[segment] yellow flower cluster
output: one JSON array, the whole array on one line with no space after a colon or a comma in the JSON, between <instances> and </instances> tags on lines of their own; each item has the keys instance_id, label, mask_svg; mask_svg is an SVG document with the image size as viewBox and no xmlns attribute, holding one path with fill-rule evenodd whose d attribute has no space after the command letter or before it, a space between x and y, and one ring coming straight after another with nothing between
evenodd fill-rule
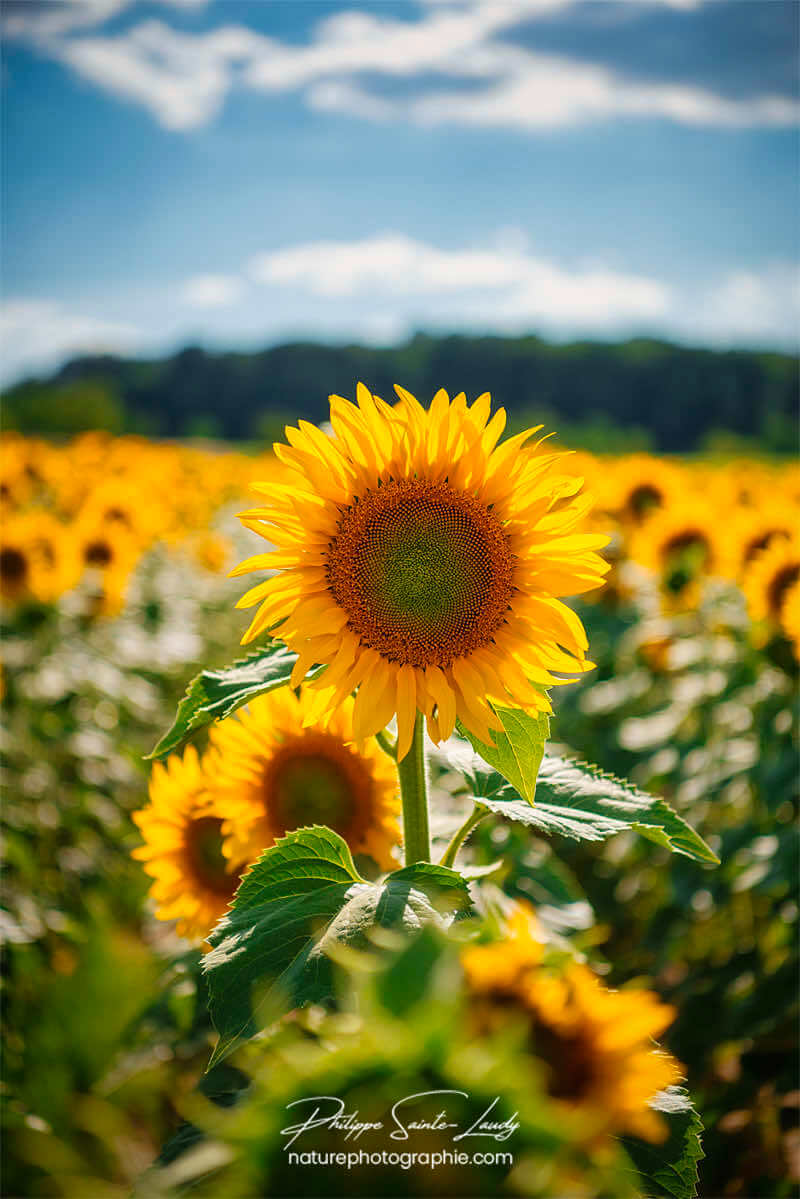
<instances>
[{"instance_id":1,"label":"yellow flower cluster","mask_svg":"<svg viewBox=\"0 0 800 1199\"><path fill-rule=\"evenodd\" d=\"M10 604L28 598L51 604L83 579L93 583L101 612L112 616L121 610L129 577L145 551L157 542L189 553L202 568L219 573L231 559L230 543L209 527L222 506L241 499L255 481L270 498L269 509L281 508L284 493L274 487L297 478L297 463L306 452L302 437L283 464L271 453L254 456L235 451L215 451L90 432L61 447L11 433L0 436L0 517L2 521L0 596ZM559 468L570 480L580 476L595 505L589 517L591 532L613 536L611 547L601 553L613 563L607 586L593 594L598 598L631 590L624 568L631 562L657 579L665 609L689 611L699 603L709 580L722 580L743 589L758 641L778 632L792 641L800 657L800 536L800 467L738 459L724 464L663 458L645 453L610 459L579 453L560 458ZM452 452L441 409L415 417L420 443L426 442L434 467ZM324 481L327 439L309 450L320 466L311 468L311 487L321 497L334 485L335 472ZM503 461L519 475L528 452L511 442L515 457ZM264 566L289 564L289 549L260 559ZM264 509L256 509L244 522L263 532ZM336 583L346 597L346 561ZM467 682L461 691L463 711L472 694ZM357 433L348 434L357 459ZM429 672L445 693L434 667ZM456 697L457 679L447 689Z\"/></svg>"},{"instance_id":2,"label":"yellow flower cluster","mask_svg":"<svg viewBox=\"0 0 800 1199\"><path fill-rule=\"evenodd\" d=\"M477 1035L495 1032L511 1024L523 1029L528 1049L544 1067L546 1090L567 1116L575 1119L589 1140L626 1131L651 1141L664 1140L667 1130L661 1118L647 1105L656 1093L681 1080L681 1068L671 1056L655 1047L654 1041L672 1022L676 1012L651 992L639 989L609 990L587 966L573 960L547 962L532 910L520 903L511 917L506 939L462 950L462 963L471 997L468 1016Z\"/></svg>"},{"instance_id":3,"label":"yellow flower cluster","mask_svg":"<svg viewBox=\"0 0 800 1199\"><path fill-rule=\"evenodd\" d=\"M614 535L611 556L615 564L610 583L619 588L622 563L631 562L645 568L658 580L662 601L666 610L689 610L699 604L708 581L717 580L738 586L744 593L758 640L763 641L778 631L794 643L796 655L800 656L797 614L800 598L800 472L797 464L770 464L741 459L719 464L697 461L668 460L642 454L612 460L579 454L572 457L572 468L583 476L596 499L592 524Z\"/></svg>"},{"instance_id":4,"label":"yellow flower cluster","mask_svg":"<svg viewBox=\"0 0 800 1199\"><path fill-rule=\"evenodd\" d=\"M153 768L148 806L133 815L146 843L134 852L154 880L150 891L160 920L178 919L178 931L193 940L203 940L230 904L242 873L276 840L297 827L322 823L342 835L354 853L367 855L388 871L399 864L392 854L400 839L396 771L375 742L355 744L353 736L353 700L347 701L324 729L305 726L309 701L287 688L251 700L248 709L213 726L209 750L200 758L192 746Z\"/></svg>"},{"instance_id":5,"label":"yellow flower cluster","mask_svg":"<svg viewBox=\"0 0 800 1199\"><path fill-rule=\"evenodd\" d=\"M113 617L122 609L128 581L141 556L157 542L189 551L200 566L218 573L231 555L227 540L207 530L219 507L243 493L251 477L268 477L279 468L272 455L252 457L236 452L218 453L153 442L134 436L116 438L100 433L86 433L63 447L9 433L0 438L0 517L2 521L2 547L0 551L0 595L9 604L28 599L50 604L83 581L94 593L97 612Z\"/></svg>"}]
</instances>

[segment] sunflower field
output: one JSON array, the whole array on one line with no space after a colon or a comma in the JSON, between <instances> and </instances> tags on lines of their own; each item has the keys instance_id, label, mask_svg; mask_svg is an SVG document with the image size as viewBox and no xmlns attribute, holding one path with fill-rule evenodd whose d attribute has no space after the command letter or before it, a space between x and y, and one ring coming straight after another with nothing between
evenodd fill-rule
<instances>
[{"instance_id":1,"label":"sunflower field","mask_svg":"<svg viewBox=\"0 0 800 1199\"><path fill-rule=\"evenodd\" d=\"M0 441L3 757L3 1196L139 1199L426 1195L593 1199L794 1196L800 1178L797 1059L798 906L797 680L800 643L800 467L784 462L570 454L542 428L505 435L506 414L485 396L380 399L359 383L355 402L331 396L329 424L287 427L285 441L259 453L88 433L61 445L8 433Z\"/></svg>"}]
</instances>

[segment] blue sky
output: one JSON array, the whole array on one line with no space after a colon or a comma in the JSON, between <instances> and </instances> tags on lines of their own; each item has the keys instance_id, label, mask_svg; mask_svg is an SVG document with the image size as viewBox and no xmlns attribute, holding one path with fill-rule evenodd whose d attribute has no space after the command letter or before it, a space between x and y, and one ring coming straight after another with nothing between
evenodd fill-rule
<instances>
[{"instance_id":1,"label":"blue sky","mask_svg":"<svg viewBox=\"0 0 800 1199\"><path fill-rule=\"evenodd\" d=\"M321 0L7 0L3 7L3 378L49 368L76 351L101 348L141 354L168 351L189 340L215 346L254 347L296 336L390 343L418 328L612 337L648 332L695 344L794 346L798 314L798 13L796 0L431 0L332 4Z\"/></svg>"}]
</instances>

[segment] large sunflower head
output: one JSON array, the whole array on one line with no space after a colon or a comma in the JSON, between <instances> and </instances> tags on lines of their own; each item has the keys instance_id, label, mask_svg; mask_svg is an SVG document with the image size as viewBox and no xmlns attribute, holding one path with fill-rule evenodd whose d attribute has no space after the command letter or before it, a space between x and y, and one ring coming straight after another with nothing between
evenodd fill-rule
<instances>
[{"instance_id":1,"label":"large sunflower head","mask_svg":"<svg viewBox=\"0 0 800 1199\"><path fill-rule=\"evenodd\" d=\"M151 775L148 806L132 815L146 843L133 851L133 857L144 861L144 869L154 880L149 892L156 903L156 916L162 920L178 919L177 932L191 940L202 941L230 905L239 882L242 865L223 856L222 817L217 813L202 760L190 745L182 756L172 755L164 765L156 762Z\"/></svg>"},{"instance_id":2,"label":"large sunflower head","mask_svg":"<svg viewBox=\"0 0 800 1199\"><path fill-rule=\"evenodd\" d=\"M245 523L275 545L277 550L248 559L232 573L274 568L278 573L245 593L238 606L261 605L244 638L245 642L272 628L298 655L295 682L316 662L328 666L315 685L316 715L334 710L358 687L353 722L357 741L378 732L397 713L399 757L408 752L417 711L424 712L433 741L449 737L457 716L475 735L489 742L498 723L489 702L549 711L543 688L554 681L552 671L578 673L585 669L586 638L579 619L558 598L600 587L606 567L595 551L608 539L603 535L574 532L589 506L577 477L558 473L559 454L526 449L532 429L498 444L507 418L501 408L490 420L490 398L484 394L469 407L463 393L452 400L439 390L427 411L401 387L397 406L391 407L359 384L356 404L331 396L331 437L306 422L286 430L289 443L274 448L287 469L286 482L254 485L266 498L263 505L241 515Z\"/></svg>"},{"instance_id":3,"label":"large sunflower head","mask_svg":"<svg viewBox=\"0 0 800 1199\"><path fill-rule=\"evenodd\" d=\"M387 756L373 743L353 744L353 700L347 700L323 725L309 726L309 703L304 693L297 697L288 687L254 699L244 711L212 728L207 770L217 796L217 808L224 817L225 853L233 861L252 862L278 838L299 827L322 823L342 835L354 853L369 854L382 868L391 869L398 865L392 853L400 838L396 773Z\"/></svg>"},{"instance_id":4,"label":"large sunflower head","mask_svg":"<svg viewBox=\"0 0 800 1199\"><path fill-rule=\"evenodd\" d=\"M550 966L543 962L543 947L535 941L535 927L523 911L512 923L507 940L464 950L462 960L471 997L470 1010L474 1028L481 1033L495 1031L511 1022L524 1026L529 1049L544 1066L546 1088L552 1099L581 1121L588 1135L595 1136L629 1132L652 1141L663 1140L668 1130L647 1103L658 1091L677 1082L682 1075L677 1061L654 1047L653 1040L671 1024L675 1013L652 993L637 989L610 991L587 967L576 962Z\"/></svg>"}]
</instances>

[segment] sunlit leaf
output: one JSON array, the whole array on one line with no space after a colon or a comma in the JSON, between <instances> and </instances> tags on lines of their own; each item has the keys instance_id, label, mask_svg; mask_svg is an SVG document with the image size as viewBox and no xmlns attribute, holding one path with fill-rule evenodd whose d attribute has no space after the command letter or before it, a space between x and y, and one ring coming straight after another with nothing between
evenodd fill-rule
<instances>
[{"instance_id":1,"label":"sunlit leaf","mask_svg":"<svg viewBox=\"0 0 800 1199\"><path fill-rule=\"evenodd\" d=\"M457 913L467 912L471 903L466 881L454 871L424 862L396 871L377 884L368 883L357 874L347 842L328 828L316 826L291 832L262 854L240 885L231 911L223 918L209 938L213 948L204 961L208 983L211 1015L221 1036L211 1064L223 1059L239 1041L257 1032L259 1015L273 1015L308 1002L322 1002L332 997L333 983L329 951L339 944L365 944L369 931L377 927L414 931L427 924L447 925Z\"/></svg>"},{"instance_id":2,"label":"sunlit leaf","mask_svg":"<svg viewBox=\"0 0 800 1199\"><path fill-rule=\"evenodd\" d=\"M228 667L217 670L205 670L193 679L179 705L174 723L148 756L152 758L162 758L177 748L193 733L212 722L226 717L255 697L287 684L297 658L283 643L276 641ZM306 677L315 677L319 668Z\"/></svg>"},{"instance_id":3,"label":"sunlit leaf","mask_svg":"<svg viewBox=\"0 0 800 1199\"><path fill-rule=\"evenodd\" d=\"M492 812L528 825L545 833L563 835L574 839L598 841L630 828L675 852L703 862L717 863L718 859L698 834L661 798L641 792L631 784L604 773L594 766L546 756L542 759L537 782L537 802L532 806L495 770L463 742L453 738L439 752L447 765L463 773L476 803Z\"/></svg>"},{"instance_id":4,"label":"sunlit leaf","mask_svg":"<svg viewBox=\"0 0 800 1199\"><path fill-rule=\"evenodd\" d=\"M475 750L485 762L492 766L530 803L534 802L538 774L549 732L549 719L545 713L530 714L522 710L496 707L495 712L504 728L494 732L495 745L488 745L480 741L465 728L459 724L460 731L470 742Z\"/></svg>"},{"instance_id":5,"label":"sunlit leaf","mask_svg":"<svg viewBox=\"0 0 800 1199\"><path fill-rule=\"evenodd\" d=\"M653 1144L632 1138L624 1138L625 1148L639 1172L649 1184L643 1193L650 1199L693 1199L697 1195L698 1173L697 1164L705 1155L701 1147L702 1122L685 1090L677 1087L671 1087L655 1095L648 1105L661 1114L669 1128L668 1138L660 1144Z\"/></svg>"}]
</instances>

